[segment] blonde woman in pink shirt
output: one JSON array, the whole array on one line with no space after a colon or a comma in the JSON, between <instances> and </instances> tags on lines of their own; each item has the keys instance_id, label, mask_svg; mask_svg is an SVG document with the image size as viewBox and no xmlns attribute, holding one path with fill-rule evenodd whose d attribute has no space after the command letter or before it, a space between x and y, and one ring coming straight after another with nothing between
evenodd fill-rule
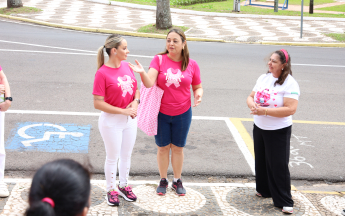
<instances>
[{"instance_id":1,"label":"blonde woman in pink shirt","mask_svg":"<svg viewBox=\"0 0 345 216\"><path fill-rule=\"evenodd\" d=\"M176 29L171 29L167 35L165 51L155 56L150 65L148 73L147 74L141 64L136 60L136 65L129 64L133 71L139 73L144 84L148 88L153 86L156 81L158 86L164 90L160 110L158 117L158 126L157 135L155 135L155 141L158 147L157 156L157 161L161 179L157 191L157 195L165 195L168 186L167 173L169 162L169 154L171 149L171 160L174 176L172 187L178 195L183 196L187 193L182 184L181 176L184 157L183 151L186 141L192 118L190 86L194 93L194 107L198 106L201 102L203 91L201 83L199 66L195 61L189 58L189 53L186 38L182 30ZM161 64L158 55L161 55L162 59Z\"/></svg>"},{"instance_id":2,"label":"blonde woman in pink shirt","mask_svg":"<svg viewBox=\"0 0 345 216\"><path fill-rule=\"evenodd\" d=\"M133 192L131 187L127 185L130 167L132 151L135 143L137 132L137 121L136 117L139 100L139 91L137 87L137 82L133 72L126 61L129 52L126 40L118 35L111 35L106 40L104 46L100 47L98 51L98 69L95 76L93 91L95 108L102 111L98 122L99 130L104 142L106 151L105 172L107 187L107 194L106 198L108 205L119 205L118 194L128 201L136 201L137 198ZM120 181L118 187L116 187L116 178L117 168L119 168L119 177ZM104 51L108 54L109 60L104 64Z\"/></svg>"}]
</instances>

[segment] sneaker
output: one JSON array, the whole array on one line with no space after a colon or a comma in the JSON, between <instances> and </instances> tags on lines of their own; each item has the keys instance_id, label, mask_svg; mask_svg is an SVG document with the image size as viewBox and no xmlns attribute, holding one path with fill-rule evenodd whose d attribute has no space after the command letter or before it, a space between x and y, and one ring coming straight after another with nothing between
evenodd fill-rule
<instances>
[{"instance_id":1,"label":"sneaker","mask_svg":"<svg viewBox=\"0 0 345 216\"><path fill-rule=\"evenodd\" d=\"M129 186L121 188L122 187L118 186L119 191L119 195L121 195L125 200L130 201L136 201L137 199L136 195L132 192L132 187Z\"/></svg>"},{"instance_id":2,"label":"sneaker","mask_svg":"<svg viewBox=\"0 0 345 216\"><path fill-rule=\"evenodd\" d=\"M5 198L3 197L7 197L9 196L9 192L7 186L7 184L5 182L1 181L0 184L0 197Z\"/></svg>"},{"instance_id":3,"label":"sneaker","mask_svg":"<svg viewBox=\"0 0 345 216\"><path fill-rule=\"evenodd\" d=\"M283 207L282 212L289 214L292 214L293 212L293 207Z\"/></svg>"},{"instance_id":4,"label":"sneaker","mask_svg":"<svg viewBox=\"0 0 345 216\"><path fill-rule=\"evenodd\" d=\"M115 190L110 191L108 192L106 197L105 198L107 201L108 205L112 205L119 206L119 200L118 198L119 192Z\"/></svg>"},{"instance_id":5,"label":"sneaker","mask_svg":"<svg viewBox=\"0 0 345 216\"><path fill-rule=\"evenodd\" d=\"M172 187L176 192L176 194L180 196L184 196L186 193L186 191L183 186L182 183L181 179L178 179L177 182L173 182Z\"/></svg>"},{"instance_id":6,"label":"sneaker","mask_svg":"<svg viewBox=\"0 0 345 216\"><path fill-rule=\"evenodd\" d=\"M257 192L256 192L256 196L261 197L263 196L259 193Z\"/></svg>"},{"instance_id":7,"label":"sneaker","mask_svg":"<svg viewBox=\"0 0 345 216\"><path fill-rule=\"evenodd\" d=\"M344 215L345 216L345 209L343 210L342 211L342 215Z\"/></svg>"},{"instance_id":8,"label":"sneaker","mask_svg":"<svg viewBox=\"0 0 345 216\"><path fill-rule=\"evenodd\" d=\"M160 181L160 182L159 186L158 186L156 191L158 195L165 195L166 193L166 189L168 186L168 180L166 178L162 178Z\"/></svg>"}]
</instances>

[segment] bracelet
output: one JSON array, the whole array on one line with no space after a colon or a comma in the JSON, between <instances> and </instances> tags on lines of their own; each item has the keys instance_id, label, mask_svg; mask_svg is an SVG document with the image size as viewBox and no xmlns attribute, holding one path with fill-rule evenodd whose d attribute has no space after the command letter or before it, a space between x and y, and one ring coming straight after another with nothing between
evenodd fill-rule
<instances>
[{"instance_id":1,"label":"bracelet","mask_svg":"<svg viewBox=\"0 0 345 216\"><path fill-rule=\"evenodd\" d=\"M268 109L266 109L265 112L265 116L267 116L267 113Z\"/></svg>"}]
</instances>

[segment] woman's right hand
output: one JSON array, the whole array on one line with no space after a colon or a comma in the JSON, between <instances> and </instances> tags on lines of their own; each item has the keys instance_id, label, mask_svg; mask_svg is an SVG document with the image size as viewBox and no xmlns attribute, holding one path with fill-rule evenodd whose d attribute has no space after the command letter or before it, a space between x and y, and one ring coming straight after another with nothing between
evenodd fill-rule
<instances>
[{"instance_id":1,"label":"woman's right hand","mask_svg":"<svg viewBox=\"0 0 345 216\"><path fill-rule=\"evenodd\" d=\"M123 109L123 113L121 114L128 116L132 116L130 117L135 118L137 114L137 110L136 108L128 107L130 108Z\"/></svg>"},{"instance_id":2,"label":"woman's right hand","mask_svg":"<svg viewBox=\"0 0 345 216\"><path fill-rule=\"evenodd\" d=\"M145 71L142 65L136 60L135 61L137 65L132 65L134 64L129 63L129 66L134 72L139 73L145 73Z\"/></svg>"}]
</instances>

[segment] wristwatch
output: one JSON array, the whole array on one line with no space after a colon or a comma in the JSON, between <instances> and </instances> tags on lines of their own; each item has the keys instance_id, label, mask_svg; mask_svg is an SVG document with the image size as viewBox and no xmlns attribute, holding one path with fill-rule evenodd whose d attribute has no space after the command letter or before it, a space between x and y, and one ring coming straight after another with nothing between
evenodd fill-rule
<instances>
[{"instance_id":1,"label":"wristwatch","mask_svg":"<svg viewBox=\"0 0 345 216\"><path fill-rule=\"evenodd\" d=\"M135 99L138 103L139 105L140 103L140 99Z\"/></svg>"},{"instance_id":2,"label":"wristwatch","mask_svg":"<svg viewBox=\"0 0 345 216\"><path fill-rule=\"evenodd\" d=\"M13 101L12 97L6 97L5 100Z\"/></svg>"}]
</instances>

